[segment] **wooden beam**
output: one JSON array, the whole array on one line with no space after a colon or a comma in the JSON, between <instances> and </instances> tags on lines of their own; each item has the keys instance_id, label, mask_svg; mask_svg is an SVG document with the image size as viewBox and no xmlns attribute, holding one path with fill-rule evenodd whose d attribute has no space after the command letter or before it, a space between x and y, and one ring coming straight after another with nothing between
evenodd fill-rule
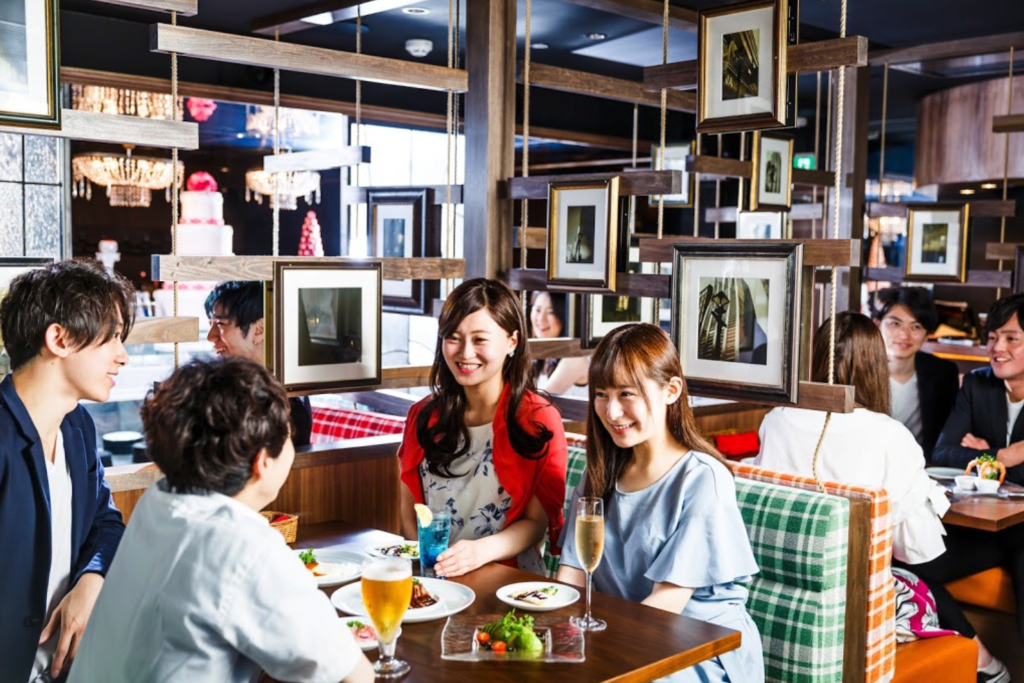
<instances>
[{"instance_id":1,"label":"wooden beam","mask_svg":"<svg viewBox=\"0 0 1024 683\"><path fill-rule=\"evenodd\" d=\"M526 233L526 245L528 249L547 249L547 228L529 228L528 226Z\"/></svg>"},{"instance_id":2,"label":"wooden beam","mask_svg":"<svg viewBox=\"0 0 1024 683\"><path fill-rule=\"evenodd\" d=\"M538 338L529 340L529 347L531 358L544 360L555 358L588 357L593 354L594 349L582 349L580 338Z\"/></svg>"},{"instance_id":3,"label":"wooden beam","mask_svg":"<svg viewBox=\"0 0 1024 683\"><path fill-rule=\"evenodd\" d=\"M881 66L887 63L894 65L930 60L982 55L1001 52L1008 52L1011 47L1018 49L1024 48L1024 32L1015 32L996 35L932 43L909 47L873 51L869 57L869 66Z\"/></svg>"},{"instance_id":4,"label":"wooden beam","mask_svg":"<svg viewBox=\"0 0 1024 683\"><path fill-rule=\"evenodd\" d=\"M793 185L824 187L828 188L834 186L834 173L829 171L819 170L811 170L792 168L791 175Z\"/></svg>"},{"instance_id":5,"label":"wooden beam","mask_svg":"<svg viewBox=\"0 0 1024 683\"><path fill-rule=\"evenodd\" d=\"M568 2L580 6L659 25L663 23L663 3L659 0L565 0ZM697 31L698 13L694 10L670 4L669 11L669 26L675 28L687 31Z\"/></svg>"},{"instance_id":6,"label":"wooden beam","mask_svg":"<svg viewBox=\"0 0 1024 683\"><path fill-rule=\"evenodd\" d=\"M164 24L151 25L150 47L152 51L165 53L176 52L181 56L333 77L360 79L366 81L436 90L467 91L467 71L404 60L391 59L250 37Z\"/></svg>"},{"instance_id":7,"label":"wooden beam","mask_svg":"<svg viewBox=\"0 0 1024 683\"><path fill-rule=\"evenodd\" d=\"M968 270L967 282L941 282L935 283L945 287L1011 288L1013 271L982 270ZM899 283L904 281L905 273L904 268L890 267L884 268L870 268L866 269L865 279L871 281L881 281Z\"/></svg>"},{"instance_id":8,"label":"wooden beam","mask_svg":"<svg viewBox=\"0 0 1024 683\"><path fill-rule=\"evenodd\" d=\"M631 138L564 130L530 125L530 140L543 140L602 149L631 151L633 144ZM653 142L639 139L637 148L640 153L649 153ZM521 125L516 125L516 135L522 135L523 130Z\"/></svg>"},{"instance_id":9,"label":"wooden beam","mask_svg":"<svg viewBox=\"0 0 1024 683\"><path fill-rule=\"evenodd\" d=\"M971 219L982 218L1015 217L1016 200L980 200L965 203L969 206L969 215ZM914 203L902 202L868 202L868 214L870 218L891 217L908 218L908 209L915 207Z\"/></svg>"},{"instance_id":10,"label":"wooden beam","mask_svg":"<svg viewBox=\"0 0 1024 683\"><path fill-rule=\"evenodd\" d=\"M400 366L382 368L382 384L377 388L388 389L395 389L428 386L431 366Z\"/></svg>"},{"instance_id":11,"label":"wooden beam","mask_svg":"<svg viewBox=\"0 0 1024 683\"><path fill-rule=\"evenodd\" d=\"M264 170L273 173L296 171L317 171L354 166L365 163L371 163L371 149L367 146L350 146L332 150L316 150L264 156Z\"/></svg>"},{"instance_id":12,"label":"wooden beam","mask_svg":"<svg viewBox=\"0 0 1024 683\"><path fill-rule=\"evenodd\" d=\"M824 215L824 206L820 203L812 204L793 204L787 217L791 220L821 220ZM736 206L728 207L711 207L705 210L705 220L710 223L736 223L738 219L738 210Z\"/></svg>"},{"instance_id":13,"label":"wooden beam","mask_svg":"<svg viewBox=\"0 0 1024 683\"><path fill-rule=\"evenodd\" d=\"M623 273L616 273L616 294L639 297L658 298L668 298L670 290L670 275ZM543 269L509 269L507 273L508 284L515 291L566 291L560 288L550 288L547 281L547 271Z\"/></svg>"},{"instance_id":14,"label":"wooden beam","mask_svg":"<svg viewBox=\"0 0 1024 683\"><path fill-rule=\"evenodd\" d=\"M985 258L989 260L1016 260L1016 247L1024 247L1024 242L990 242L986 244Z\"/></svg>"},{"instance_id":15,"label":"wooden beam","mask_svg":"<svg viewBox=\"0 0 1024 683\"><path fill-rule=\"evenodd\" d=\"M151 264L152 278L158 281L175 281L179 282L240 280L245 281L273 281L274 261L294 261L298 257L246 256L187 256L153 255ZM429 257L421 258L358 258L336 257L301 257L302 261L312 263L383 263L383 279L419 279L434 280L465 277L465 260Z\"/></svg>"},{"instance_id":16,"label":"wooden beam","mask_svg":"<svg viewBox=\"0 0 1024 683\"><path fill-rule=\"evenodd\" d=\"M842 67L866 66L868 62L868 39L862 35L843 38L805 43L788 46L787 57L787 72L792 73L817 72ZM643 90L650 92L658 92L662 89L692 90L697 89L699 78L697 59L648 67L644 69Z\"/></svg>"},{"instance_id":17,"label":"wooden beam","mask_svg":"<svg viewBox=\"0 0 1024 683\"><path fill-rule=\"evenodd\" d=\"M532 86L617 101L660 107L660 94L645 92L643 82L610 77L543 64L531 63L530 70L530 82ZM667 106L669 110L691 113L696 111L696 94L672 91L667 94ZM522 82L522 62L519 67L520 74L519 81Z\"/></svg>"},{"instance_id":18,"label":"wooden beam","mask_svg":"<svg viewBox=\"0 0 1024 683\"><path fill-rule=\"evenodd\" d=\"M199 319L195 317L159 317L155 318L137 318L124 344L141 344L172 343L176 342L185 343L199 341Z\"/></svg>"},{"instance_id":19,"label":"wooden beam","mask_svg":"<svg viewBox=\"0 0 1024 683\"><path fill-rule=\"evenodd\" d=\"M12 133L25 135L46 136L86 142L133 145L165 149L176 147L182 150L194 150L199 148L198 124L123 115L115 115L69 109L61 109L61 129L57 130L0 125L0 133Z\"/></svg>"},{"instance_id":20,"label":"wooden beam","mask_svg":"<svg viewBox=\"0 0 1024 683\"><path fill-rule=\"evenodd\" d=\"M577 169L591 167L619 167L626 168L633 162L633 158L624 157L620 158L604 158L582 159L571 161L543 163L530 163L530 172L569 169ZM636 160L640 169L649 167L653 158L649 156L639 156ZM521 165L517 164L516 169L517 174L521 172Z\"/></svg>"},{"instance_id":21,"label":"wooden beam","mask_svg":"<svg viewBox=\"0 0 1024 683\"><path fill-rule=\"evenodd\" d=\"M742 178L749 179L752 175L752 162L748 160L742 160L704 155L692 155L687 158L686 167L688 172L695 173L700 173L705 176L717 176L723 178Z\"/></svg>"},{"instance_id":22,"label":"wooden beam","mask_svg":"<svg viewBox=\"0 0 1024 683\"><path fill-rule=\"evenodd\" d=\"M282 35L316 27L323 24L304 20L319 15L330 14L333 23L356 20L358 6L363 18L383 12L404 7L415 3L420 0L325 0L259 17L251 21L251 31L256 34L271 36L277 31Z\"/></svg>"},{"instance_id":23,"label":"wooden beam","mask_svg":"<svg viewBox=\"0 0 1024 683\"><path fill-rule=\"evenodd\" d=\"M344 186L342 190L343 201L347 204L358 203L366 203L368 200L368 190L374 188L355 186ZM432 191L430 194L433 198L433 202L435 206L444 205L446 200L446 188L443 184L439 186L425 186ZM454 204L460 204L464 203L464 185L452 185L450 188L451 202Z\"/></svg>"},{"instance_id":24,"label":"wooden beam","mask_svg":"<svg viewBox=\"0 0 1024 683\"><path fill-rule=\"evenodd\" d=\"M772 243L787 244L803 244L803 265L818 267L858 267L861 262L861 241L856 239L812 239L806 240L788 239L786 240L771 240ZM749 244L749 240L735 239L701 238L676 236L661 239L653 238L643 238L639 240L640 262L664 263L673 262L674 244L727 244L742 246Z\"/></svg>"},{"instance_id":25,"label":"wooden beam","mask_svg":"<svg viewBox=\"0 0 1024 683\"><path fill-rule=\"evenodd\" d=\"M993 133L1015 133L1024 132L1024 114L1016 114L1014 115L1009 115L995 116L993 119Z\"/></svg>"},{"instance_id":26,"label":"wooden beam","mask_svg":"<svg viewBox=\"0 0 1024 683\"><path fill-rule=\"evenodd\" d=\"M601 173L521 177L511 178L506 183L508 198L513 200L524 199L548 199L548 184L560 182L586 182L604 180L619 176L619 196L635 196L667 194L679 194L682 190L682 173L678 171L658 171L645 170L629 173Z\"/></svg>"},{"instance_id":27,"label":"wooden beam","mask_svg":"<svg viewBox=\"0 0 1024 683\"><path fill-rule=\"evenodd\" d=\"M180 16L195 16L198 12L198 0L95 0L95 1L127 7L148 10L166 12L176 12Z\"/></svg>"}]
</instances>

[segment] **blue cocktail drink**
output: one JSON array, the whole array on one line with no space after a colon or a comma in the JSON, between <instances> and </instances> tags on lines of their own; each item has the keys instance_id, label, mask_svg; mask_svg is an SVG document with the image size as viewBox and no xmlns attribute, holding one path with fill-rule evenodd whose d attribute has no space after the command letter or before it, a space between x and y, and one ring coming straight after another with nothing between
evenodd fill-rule
<instances>
[{"instance_id":1,"label":"blue cocktail drink","mask_svg":"<svg viewBox=\"0 0 1024 683\"><path fill-rule=\"evenodd\" d=\"M432 577L436 576L433 568L439 555L449 548L450 521L450 513L446 510L432 510L432 519L424 526L423 520L418 517L417 522L420 557L421 575L425 577Z\"/></svg>"}]
</instances>

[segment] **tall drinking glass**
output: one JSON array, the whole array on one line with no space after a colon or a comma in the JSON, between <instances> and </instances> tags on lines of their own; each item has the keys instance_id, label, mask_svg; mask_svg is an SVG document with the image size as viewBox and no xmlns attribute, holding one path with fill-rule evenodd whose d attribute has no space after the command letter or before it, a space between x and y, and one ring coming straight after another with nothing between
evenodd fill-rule
<instances>
[{"instance_id":1,"label":"tall drinking glass","mask_svg":"<svg viewBox=\"0 0 1024 683\"><path fill-rule=\"evenodd\" d=\"M394 657L401 621L410 603L412 595L412 567L409 560L392 557L367 559L362 566L361 590L364 604L377 632L381 656L374 665L377 678L397 678L409 672L410 668L408 663Z\"/></svg>"},{"instance_id":2,"label":"tall drinking glass","mask_svg":"<svg viewBox=\"0 0 1024 683\"><path fill-rule=\"evenodd\" d=\"M417 515L417 522L420 558L421 575L425 577L435 577L434 566L439 555L449 548L449 541L451 516L447 509L432 509L429 521L424 516Z\"/></svg>"},{"instance_id":3,"label":"tall drinking glass","mask_svg":"<svg viewBox=\"0 0 1024 683\"><path fill-rule=\"evenodd\" d=\"M591 601L593 574L602 559L603 553L605 524L602 498L582 497L577 500L577 512L575 526L575 546L578 559L586 574L586 612L584 617L572 617L571 622L582 630L591 632L604 630L608 625L605 621L594 618L591 613Z\"/></svg>"}]
</instances>

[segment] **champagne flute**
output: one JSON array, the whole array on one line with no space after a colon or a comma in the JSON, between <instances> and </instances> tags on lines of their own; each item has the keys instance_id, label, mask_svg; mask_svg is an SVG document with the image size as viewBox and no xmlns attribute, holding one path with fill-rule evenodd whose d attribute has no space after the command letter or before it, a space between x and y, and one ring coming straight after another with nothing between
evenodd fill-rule
<instances>
[{"instance_id":1,"label":"champagne flute","mask_svg":"<svg viewBox=\"0 0 1024 683\"><path fill-rule=\"evenodd\" d=\"M586 574L586 612L584 617L573 617L569 620L582 630L591 632L604 630L608 625L605 621L594 618L591 613L591 601L593 574L602 559L603 553L605 524L603 505L603 499L594 497L580 497L577 502L577 510L575 525L575 546L578 559Z\"/></svg>"},{"instance_id":2,"label":"champagne flute","mask_svg":"<svg viewBox=\"0 0 1024 683\"><path fill-rule=\"evenodd\" d=\"M412 595L412 566L409 560L393 557L369 558L363 563L361 585L363 602L376 630L380 649L380 657L373 667L377 678L397 678L409 672L410 668L408 663L394 657L401 620L409 606Z\"/></svg>"}]
</instances>

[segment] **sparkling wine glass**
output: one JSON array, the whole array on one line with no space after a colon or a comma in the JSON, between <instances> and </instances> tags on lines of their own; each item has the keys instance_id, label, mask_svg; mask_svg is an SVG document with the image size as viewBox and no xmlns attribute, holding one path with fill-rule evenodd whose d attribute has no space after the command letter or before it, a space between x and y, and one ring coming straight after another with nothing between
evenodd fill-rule
<instances>
[{"instance_id":1,"label":"sparkling wine glass","mask_svg":"<svg viewBox=\"0 0 1024 683\"><path fill-rule=\"evenodd\" d=\"M377 632L381 656L373 666L377 678L397 678L409 672L410 665L394 656L402 619L410 603L412 592L412 567L410 561L399 558L388 557L384 558L370 558L363 563L361 585L363 601Z\"/></svg>"},{"instance_id":2,"label":"sparkling wine glass","mask_svg":"<svg viewBox=\"0 0 1024 683\"><path fill-rule=\"evenodd\" d=\"M584 617L572 617L571 622L582 630L591 632L604 630L608 625L605 621L594 618L591 613L591 601L593 574L603 557L605 523L602 498L582 497L577 500L577 512L575 526L575 546L578 559L586 574L586 611Z\"/></svg>"}]
</instances>

